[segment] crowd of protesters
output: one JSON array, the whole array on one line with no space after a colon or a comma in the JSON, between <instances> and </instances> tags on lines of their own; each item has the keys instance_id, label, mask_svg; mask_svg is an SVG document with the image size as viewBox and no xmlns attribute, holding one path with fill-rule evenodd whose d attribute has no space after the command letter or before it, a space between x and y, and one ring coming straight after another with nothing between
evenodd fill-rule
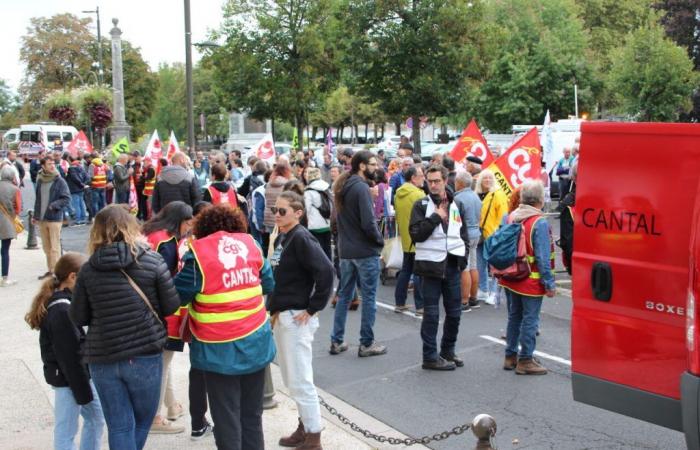
<instances>
[{"instance_id":1,"label":"crowd of protesters","mask_svg":"<svg viewBox=\"0 0 700 450\"><path fill-rule=\"evenodd\" d=\"M459 165L447 155L436 155L425 164L405 140L394 159L368 150L324 152L318 162L310 152L278 156L273 163L250 156L243 165L240 152L197 152L191 161L183 152L155 162L137 152L119 156L111 166L97 155L43 155L29 170L36 187L35 214L48 264L43 283L26 318L31 327L41 330L42 361L56 370L45 380L57 388L56 448L72 448L78 415L85 417L81 448L95 448L106 422L110 448L143 448L149 433L184 432L176 422L185 413L172 387L170 365L188 342L191 367L188 391L193 440L213 433L218 449L263 448L262 411L265 368L275 357L299 413L298 429L280 440L280 445L307 450L322 448L320 410L313 378L311 345L319 325L318 315L332 298L334 310L329 352L335 356L350 349L345 334L348 312L360 308L359 357L381 356L389 349L374 337L378 280L385 267L386 227L395 222L392 240L402 258L395 288L395 312L421 316L422 367L427 370L454 370L465 365L455 351L462 313L506 300L508 315L504 369L521 374L543 374L548 371L533 357L542 297L555 295L551 232L543 214L545 192L541 181L527 182L511 198L520 201L509 209L508 198L495 181L494 174L472 156ZM511 220L527 227L527 257L533 269L530 277L521 282L497 283L484 257L483 241ZM8 211L0 217L3 258L2 285L8 285L9 242L16 236L5 223L21 211L17 172L13 162L0 168L0 205ZM60 255L60 228L91 223L87 259L75 254ZM441 302L444 310L442 337L438 343ZM415 308L412 312L406 301L412 290ZM575 170L568 188L575 193ZM206 421L207 408L215 426ZM577 161L567 161L569 173Z\"/></svg>"}]
</instances>

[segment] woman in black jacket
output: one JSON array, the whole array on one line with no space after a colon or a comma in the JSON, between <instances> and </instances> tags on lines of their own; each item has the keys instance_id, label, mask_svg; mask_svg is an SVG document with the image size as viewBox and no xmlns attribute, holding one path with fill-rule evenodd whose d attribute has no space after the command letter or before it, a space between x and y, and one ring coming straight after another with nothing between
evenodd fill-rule
<instances>
[{"instance_id":1,"label":"woman in black jacket","mask_svg":"<svg viewBox=\"0 0 700 450\"><path fill-rule=\"evenodd\" d=\"M84 332L73 324L69 316L69 307L78 272L85 261L85 256L75 253L67 253L57 261L54 276L45 280L24 319L32 329L40 330L40 346L45 381L55 388L55 403L54 449L76 449L75 438L78 430L79 416L83 417L84 421L81 437L80 448L100 450L104 425L104 418L100 402L90 378L87 368L80 360L80 345L84 338Z\"/></svg>"},{"instance_id":2,"label":"woman in black jacket","mask_svg":"<svg viewBox=\"0 0 700 450\"><path fill-rule=\"evenodd\" d=\"M109 205L96 215L88 244L90 259L79 272L70 313L76 325L89 327L83 353L102 403L108 430L110 449L142 449L158 407L162 367L162 353L166 338L164 317L174 313L179 308L179 298L167 266L162 257L150 249L140 233L140 227L135 217L131 215L125 205Z\"/></svg>"},{"instance_id":3,"label":"woman in black jacket","mask_svg":"<svg viewBox=\"0 0 700 450\"><path fill-rule=\"evenodd\" d=\"M272 210L279 233L274 243L274 251L271 259L275 280L275 288L268 298L268 309L272 317L274 336L278 351L278 361L284 382L296 403L300 418L297 430L291 435L280 439L279 445L307 450L321 450L320 433L322 428L319 403L313 380L312 357L312 345L314 334L319 325L317 313L325 307L332 292L334 269L332 264L316 239L300 222L304 214L304 198L290 190L280 194Z\"/></svg>"}]
</instances>

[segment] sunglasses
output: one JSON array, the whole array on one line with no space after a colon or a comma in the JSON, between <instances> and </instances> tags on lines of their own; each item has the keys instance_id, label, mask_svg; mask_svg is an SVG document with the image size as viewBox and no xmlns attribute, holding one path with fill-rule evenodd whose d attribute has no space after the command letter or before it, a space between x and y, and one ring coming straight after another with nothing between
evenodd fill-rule
<instances>
[{"instance_id":1,"label":"sunglasses","mask_svg":"<svg viewBox=\"0 0 700 450\"><path fill-rule=\"evenodd\" d=\"M273 215L276 215L278 212L280 216L283 217L286 215L287 211L287 209L285 208L271 207L270 209Z\"/></svg>"}]
</instances>

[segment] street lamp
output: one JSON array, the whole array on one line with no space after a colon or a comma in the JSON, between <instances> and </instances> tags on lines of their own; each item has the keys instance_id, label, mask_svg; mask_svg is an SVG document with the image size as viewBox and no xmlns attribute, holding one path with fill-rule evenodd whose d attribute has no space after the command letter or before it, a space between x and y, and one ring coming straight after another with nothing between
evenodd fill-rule
<instances>
[{"instance_id":1,"label":"street lamp","mask_svg":"<svg viewBox=\"0 0 700 450\"><path fill-rule=\"evenodd\" d=\"M100 23L99 6L97 6L95 10L90 10L82 11L82 13L87 14L95 14L97 19L96 20L97 28L98 50L98 60L99 68L98 72L99 76L99 84L102 84L104 71L103 68L103 60L101 42L101 30Z\"/></svg>"}]
</instances>

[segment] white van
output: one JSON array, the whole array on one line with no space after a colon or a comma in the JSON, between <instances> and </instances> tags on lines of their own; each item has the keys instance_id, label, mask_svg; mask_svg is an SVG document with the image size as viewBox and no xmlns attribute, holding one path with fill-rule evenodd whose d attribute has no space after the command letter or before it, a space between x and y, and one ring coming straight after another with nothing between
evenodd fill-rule
<instances>
[{"instance_id":1,"label":"white van","mask_svg":"<svg viewBox=\"0 0 700 450\"><path fill-rule=\"evenodd\" d=\"M9 150L15 150L19 142L19 138L20 128L13 128L6 131L3 135L2 140L2 144L1 149L3 153L7 152Z\"/></svg>"},{"instance_id":2,"label":"white van","mask_svg":"<svg viewBox=\"0 0 700 450\"><path fill-rule=\"evenodd\" d=\"M47 150L53 150L55 140L60 139L64 148L77 136L78 132L76 128L72 126L64 126L52 124L27 124L20 127L18 151L20 157L31 159L37 156L40 151Z\"/></svg>"}]
</instances>

